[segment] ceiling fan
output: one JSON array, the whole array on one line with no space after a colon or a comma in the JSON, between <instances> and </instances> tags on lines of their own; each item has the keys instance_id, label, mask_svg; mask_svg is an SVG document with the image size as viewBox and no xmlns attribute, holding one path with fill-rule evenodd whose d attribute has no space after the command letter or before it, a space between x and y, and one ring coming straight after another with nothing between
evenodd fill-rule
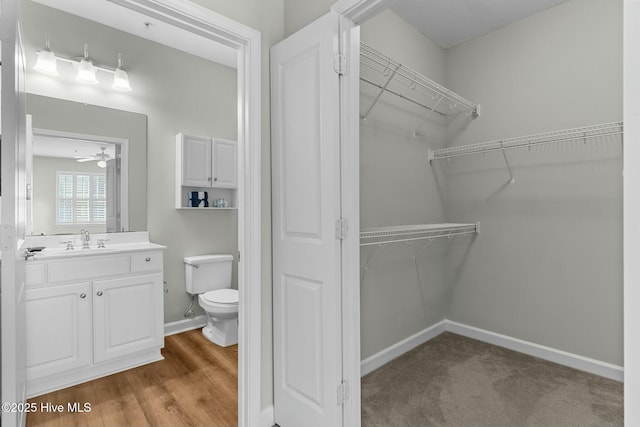
<instances>
[{"instance_id":1,"label":"ceiling fan","mask_svg":"<svg viewBox=\"0 0 640 427\"><path fill-rule=\"evenodd\" d=\"M111 156L109 154L105 153L106 147L100 147L101 151L100 153L96 153L96 155L92 156L75 156L77 162L97 161L97 166L101 168L105 168L107 164L106 165L106 160L110 159Z\"/></svg>"}]
</instances>

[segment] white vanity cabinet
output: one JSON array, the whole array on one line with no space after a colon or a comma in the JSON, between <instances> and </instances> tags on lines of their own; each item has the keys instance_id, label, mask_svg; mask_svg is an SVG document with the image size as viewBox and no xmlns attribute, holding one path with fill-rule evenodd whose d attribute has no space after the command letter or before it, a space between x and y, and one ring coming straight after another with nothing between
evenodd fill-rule
<instances>
[{"instance_id":1,"label":"white vanity cabinet","mask_svg":"<svg viewBox=\"0 0 640 427\"><path fill-rule=\"evenodd\" d=\"M180 133L176 136L176 208L191 208L188 195L192 191L207 191L209 195L209 208L214 208L213 203L217 198L224 198L230 207L235 206L235 191L237 187L237 142L223 139L194 136Z\"/></svg>"},{"instance_id":2,"label":"white vanity cabinet","mask_svg":"<svg viewBox=\"0 0 640 427\"><path fill-rule=\"evenodd\" d=\"M27 289L25 293L26 321L26 345L27 349L26 360L28 382L49 376L53 373L70 371L80 368L87 367L91 364L92 328L92 311L91 282L80 283L31 289Z\"/></svg>"},{"instance_id":3,"label":"white vanity cabinet","mask_svg":"<svg viewBox=\"0 0 640 427\"><path fill-rule=\"evenodd\" d=\"M27 393L30 397L162 359L160 351L164 343L164 330L163 255L161 250L120 252L109 255L83 255L81 250L77 250L79 255L27 261L26 314L27 340Z\"/></svg>"},{"instance_id":4,"label":"white vanity cabinet","mask_svg":"<svg viewBox=\"0 0 640 427\"><path fill-rule=\"evenodd\" d=\"M133 353L162 345L163 340L162 285L162 276L156 274L97 281L93 283L94 298L93 311L94 333L94 362L97 363L128 355Z\"/></svg>"}]
</instances>

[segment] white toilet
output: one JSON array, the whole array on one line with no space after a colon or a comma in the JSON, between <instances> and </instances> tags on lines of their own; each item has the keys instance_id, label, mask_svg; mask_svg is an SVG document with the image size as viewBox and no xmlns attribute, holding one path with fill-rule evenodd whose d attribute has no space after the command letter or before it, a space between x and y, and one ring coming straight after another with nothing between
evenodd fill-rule
<instances>
[{"instance_id":1,"label":"white toilet","mask_svg":"<svg viewBox=\"0 0 640 427\"><path fill-rule=\"evenodd\" d=\"M237 323L238 311L238 291L230 288L231 284L232 265L233 255L199 255L199 256L184 257L186 282L186 290L189 294L198 295L198 303L206 312L208 316L208 323L202 330L203 335L213 343L223 347L231 346L238 343L238 327Z\"/></svg>"}]
</instances>

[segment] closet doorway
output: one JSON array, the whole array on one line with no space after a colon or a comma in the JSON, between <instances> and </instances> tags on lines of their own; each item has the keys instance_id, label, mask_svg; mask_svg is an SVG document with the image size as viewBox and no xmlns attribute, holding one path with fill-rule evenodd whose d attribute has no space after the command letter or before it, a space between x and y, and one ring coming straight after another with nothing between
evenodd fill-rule
<instances>
[{"instance_id":1,"label":"closet doorway","mask_svg":"<svg viewBox=\"0 0 640 427\"><path fill-rule=\"evenodd\" d=\"M439 82L451 83L456 91L481 105L478 118L473 117L473 111L463 120L444 120L445 127L442 131L432 130L422 122L431 114L430 121L437 115L434 111L440 107L457 108L461 103L449 102L447 106L444 100L436 109L435 105L442 97L435 95L423 113L412 126L405 129L400 144L394 145L388 128L374 123L373 116L367 117L368 124L363 122L369 108L377 102L373 109L381 115L389 112L388 108L409 110L415 107L409 100L389 94L393 87L385 88L386 81L377 84L363 83L374 87L373 93L363 100L351 86L351 100L360 99L361 105L358 125L360 132L360 148L368 157L358 159L361 169L360 196L361 204L368 193L376 196L375 200L369 202L369 207L378 206L377 210L370 209L366 212L360 211L361 231L368 233L360 236L372 239L361 243L373 243L361 252L361 263L357 267L352 264L345 268L357 269L364 279L360 291L362 322L361 348L364 369L374 369L415 345L417 341L429 339L429 331L435 335L446 329L508 347L514 337L526 342L540 344L538 350L521 347L517 350L533 353L540 357L554 359L553 353L566 352L576 356L586 355L590 366L581 366L580 357L569 357L558 362L622 380L622 220L621 156L622 144L622 92L621 88L622 50L621 44L622 38L619 32L611 33L616 47L613 53L608 47L599 52L615 64L613 72L616 83L608 93L605 102L611 107L585 111L580 107L586 104L582 102L569 112L555 110L547 104L543 108L527 102L525 98L516 98L523 102L502 126L487 124L496 118L493 114L501 110L496 108L495 100L484 96L477 86L483 84L494 89L501 90L485 73L489 69L478 69L481 60L473 54L484 55L483 61L494 61L514 56L510 50L481 50L479 45L467 44L478 49L475 53L470 46L466 52L463 45L453 48L445 54L446 74L440 74ZM612 264L607 265L608 279L602 279L603 286L589 285L592 300L585 304L601 311L600 302L605 302L608 311L615 320L601 318L593 324L608 330L595 340L591 334L595 329L581 327L579 318L593 320L589 311L583 312L570 303L564 307L564 311L576 315L563 316L553 313L559 303L558 299L549 303L553 308L544 311L546 297L534 294L536 287L557 296L558 288L549 289L544 286L555 278L542 274L519 277L522 265L508 261L509 257L498 256L493 262L478 262L478 251L482 242L500 236L495 243L504 245L504 249L540 262L556 248L552 238L539 246L532 238L525 239L529 244L524 252L517 246L510 246L511 226L523 226L518 235L530 233L541 225L534 222L547 202L541 201L532 193L526 194L526 187L534 182L537 168L542 168L547 172L555 167L557 171L548 175L549 181L537 181L547 190L547 194L556 201L554 215L561 217L567 214L572 208L562 204L582 203L572 198L563 198L562 193L568 191L567 182L576 182L582 174L591 175L595 172L600 177L587 185L593 193L576 192L587 199L602 200L599 213L602 235L587 244L591 249L604 240L611 245L606 254L616 253ZM435 218L427 218L428 223L443 221L445 239L439 240L433 229L416 228L372 229L380 225L422 224L409 217L393 223L393 218L403 205L427 203L423 200L405 200L401 203L394 203L393 185L387 181L396 178L409 178L388 173L393 167L394 156L403 155L412 160L408 154L400 153L399 146L413 145L421 131L429 146L424 146L420 154L424 168L418 172L424 174L426 168L434 181L430 187L422 186L423 192L433 194L433 200L439 200L443 210L434 214ZM445 279L441 288L432 291L438 296L445 298L445 312L437 313L439 307L435 306L424 312L424 317L433 316L432 320L420 320L435 327L430 331L415 329L402 335L406 340L401 343L401 339L389 339L385 342L384 334L399 326L404 327L414 319L407 320L408 314L404 312L393 315L383 312L389 305L379 301L377 306L366 305L367 293L371 293L376 287L374 272L379 262L378 273L382 270L384 275L391 275L389 266L404 264L409 266L403 272L414 285L414 298L410 302L419 305L420 299L433 300L424 296L419 286L419 281L432 280L440 274ZM389 37L383 41L380 28L390 28L379 24L385 22L383 14L371 19L386 6L376 2L359 3L357 9L354 2L343 1L336 4L333 10L342 11L358 24L362 24L361 40L368 44L378 43L373 49L385 51L388 68L386 76L390 81L395 71L391 58L400 63L415 64L419 59L411 56L410 45L394 46ZM573 259L574 253L552 260L549 273L558 273L567 276L566 267L574 271L571 295L580 295L579 300L584 303L585 294L580 285L596 277L591 273L586 273L587 281L582 280L584 262ZM520 73L517 67L506 68L512 72L501 82L504 87L512 87L518 76L526 76L531 88L536 88L529 96L544 98L544 91L536 79L538 73L544 74L545 66L540 65L532 74ZM469 272L474 268L477 273L479 264L484 264L487 275L507 274L512 283L531 281L524 287L518 285L505 289L497 285L483 286L482 277ZM495 220L503 220L503 226L496 228L496 223L490 218L482 216L490 213L490 209L482 205L486 199L515 210L520 210L521 218L509 218L506 211L499 212ZM415 264L413 257L431 250L436 256L449 258L449 265L445 265L445 271L438 271L428 264L420 266ZM566 227L551 224L547 233L555 229L556 238L574 244L583 240L574 236L581 233L565 220ZM400 244L396 250L386 240L373 240L374 237L388 237L393 234L401 241L420 237L427 247L423 249L422 245L408 249L402 254ZM531 45L519 45L522 55L538 54L535 39L544 40L545 36L541 32L551 33L550 28L538 26L537 33L532 31ZM568 86L578 88L578 74L549 66L556 61L546 61L549 68L555 68L555 77L551 72L546 77L567 78L572 81ZM365 143L362 137L366 133L374 135L379 140L372 143L377 147L387 152L379 155L378 164L371 160L371 146L363 147ZM367 172L364 168L378 166L376 184L367 190L363 177ZM387 294L387 301L396 302L401 298L395 288L401 283L387 277L387 281L394 284L394 289L377 289ZM487 291L496 292L506 298L507 303L492 310ZM450 221L470 229L460 231L468 237L448 239L451 228ZM374 315L378 315L378 323L387 330L371 332L367 338L366 325L373 326ZM620 28L622 12L621 2L613 12L614 17L613 26ZM370 19L379 23L375 30L380 34L377 41L373 30L367 31L367 26L364 22ZM572 1L557 7L556 13L551 20L556 19L570 8ZM347 55L348 61L353 56L360 56L361 48L352 43ZM363 65L358 76L351 75L350 83L354 86L356 80L367 76ZM445 149L464 145L470 151L463 157L459 151ZM350 116L350 136L358 134L354 117ZM579 222L592 222L591 212L582 217L574 217ZM502 105L502 115L518 101L513 100ZM591 252L586 257L594 262L605 255ZM409 170L414 171L412 163L405 163L403 174L409 175ZM553 56L553 45L559 41L555 38L553 43L547 43L548 53ZM381 106L382 101L376 98L382 91L388 105ZM527 313L526 304L537 305L537 309ZM404 124L411 115L406 115L394 124ZM544 17L540 14L527 22L543 21ZM585 140L580 144L575 144L578 132ZM544 314L537 325L533 321L540 312ZM491 321L482 317L488 312L495 316ZM579 9L593 19L594 12L590 11ZM457 191L468 191L466 201ZM493 190L479 188L489 182ZM612 11L602 14L599 18L611 17ZM590 25L588 20L580 24L586 30ZM488 34L484 39L498 38L497 34ZM437 318L446 320L455 319L444 324L438 322ZM534 108L538 111L528 115L527 108ZM571 50L572 55L580 55L578 48ZM448 247L438 249L439 242L444 242ZM608 193L604 186L614 189L615 194ZM471 229L477 220L480 224L479 229ZM464 293L468 293L466 301L461 304ZM562 99L567 94L553 93ZM546 114L554 115L554 120L547 119ZM559 167L562 162L567 162L567 168ZM517 200L518 196L526 200L520 204ZM546 324L545 331L535 330ZM401 38L402 34L394 31L394 36ZM397 207L395 212L385 206ZM592 345L600 340L602 346ZM396 93L405 96L409 91ZM377 354L386 349L390 349L387 353ZM413 79L409 79L406 86L410 86ZM541 234L536 237L546 239L545 235ZM525 300L518 306L517 299ZM521 144L520 152L514 148ZM523 146L532 142L537 145ZM345 111L354 112L346 106ZM516 194L524 188L525 193ZM396 351L404 345L405 350ZM564 34L569 25L564 25ZM396 189L405 187L397 184ZM505 253L497 250L496 255ZM476 154L469 154L477 148ZM375 219L375 214L383 217ZM559 238L561 230L565 234ZM372 339L380 340L372 344ZM541 204L532 203L533 199ZM629 130L625 124L625 133ZM563 64L562 58L557 63ZM433 61L426 66L433 66ZM526 158L528 152L532 157ZM418 68L419 64L410 67ZM480 215L473 217L474 212ZM487 330L494 334L486 334ZM541 115L546 119L540 120ZM515 38L510 41L516 43ZM530 325L530 329L523 331Z\"/></svg>"}]
</instances>

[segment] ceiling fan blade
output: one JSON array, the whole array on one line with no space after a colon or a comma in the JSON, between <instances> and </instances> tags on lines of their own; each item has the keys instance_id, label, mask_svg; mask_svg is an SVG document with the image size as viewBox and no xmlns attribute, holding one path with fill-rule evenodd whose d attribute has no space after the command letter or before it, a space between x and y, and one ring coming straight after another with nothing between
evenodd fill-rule
<instances>
[{"instance_id":1,"label":"ceiling fan blade","mask_svg":"<svg viewBox=\"0 0 640 427\"><path fill-rule=\"evenodd\" d=\"M76 160L78 161L76 162L83 162L94 161L97 159L93 158L80 158Z\"/></svg>"}]
</instances>

